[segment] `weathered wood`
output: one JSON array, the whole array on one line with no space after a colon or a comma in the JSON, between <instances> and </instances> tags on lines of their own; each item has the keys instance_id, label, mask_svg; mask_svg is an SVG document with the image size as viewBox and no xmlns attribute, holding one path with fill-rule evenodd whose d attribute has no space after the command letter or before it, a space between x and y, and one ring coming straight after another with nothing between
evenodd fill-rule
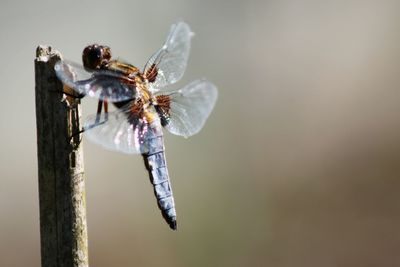
<instances>
[{"instance_id":1,"label":"weathered wood","mask_svg":"<svg viewBox=\"0 0 400 267\"><path fill-rule=\"evenodd\" d=\"M62 94L63 86L54 73L54 63L61 58L59 53L46 46L39 46L36 53L35 66L35 76L36 84L35 88L36 106L37 132L38 160L40 215L41 252L42 267L81 267L88 266L88 250L84 175L83 158L83 151L80 145L80 135L70 140L72 133L79 131L81 114L79 100L68 97Z\"/></svg>"}]
</instances>

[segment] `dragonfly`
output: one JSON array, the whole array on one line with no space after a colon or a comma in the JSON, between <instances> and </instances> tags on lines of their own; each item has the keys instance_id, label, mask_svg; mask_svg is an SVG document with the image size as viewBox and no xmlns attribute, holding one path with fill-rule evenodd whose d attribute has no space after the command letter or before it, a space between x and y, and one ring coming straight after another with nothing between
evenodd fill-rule
<instances>
[{"instance_id":1,"label":"dragonfly","mask_svg":"<svg viewBox=\"0 0 400 267\"><path fill-rule=\"evenodd\" d=\"M148 173L161 214L171 229L177 230L176 212L173 194L166 161L164 140L162 127L175 135L182 136L186 138L198 133L202 128L214 107L217 99L218 93L216 86L205 79L195 80L177 91L167 88L181 79L187 66L193 32L186 22L180 21L172 25L166 40L160 49L150 57L142 70L122 60L113 58L110 47L104 45L94 44L85 47L82 54L82 65L66 60L61 60L56 63L54 68L58 78L67 88L71 88L81 97L87 96L98 99L97 112L86 119L82 130L88 139L108 149L130 154L138 154L142 155L145 167ZM108 102L116 107L114 111L109 111Z\"/></svg>"}]
</instances>

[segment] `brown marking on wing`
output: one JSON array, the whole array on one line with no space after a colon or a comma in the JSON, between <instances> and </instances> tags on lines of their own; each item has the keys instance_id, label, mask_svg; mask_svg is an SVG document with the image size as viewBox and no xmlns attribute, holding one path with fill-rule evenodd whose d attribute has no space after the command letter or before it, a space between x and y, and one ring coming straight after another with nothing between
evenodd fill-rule
<instances>
[{"instance_id":1,"label":"brown marking on wing","mask_svg":"<svg viewBox=\"0 0 400 267\"><path fill-rule=\"evenodd\" d=\"M141 99L137 99L131 106L130 111L132 116L136 118L140 118L143 117L143 103Z\"/></svg>"},{"instance_id":2,"label":"brown marking on wing","mask_svg":"<svg viewBox=\"0 0 400 267\"><path fill-rule=\"evenodd\" d=\"M166 95L159 95L157 96L156 97L157 104L155 107L160 117L162 126L166 126L169 122L170 116L171 103L171 99L170 96Z\"/></svg>"},{"instance_id":3,"label":"brown marking on wing","mask_svg":"<svg viewBox=\"0 0 400 267\"><path fill-rule=\"evenodd\" d=\"M148 81L148 82L153 83L155 81L158 74L158 69L154 63L153 63L147 71L146 70L145 76Z\"/></svg>"},{"instance_id":4,"label":"brown marking on wing","mask_svg":"<svg viewBox=\"0 0 400 267\"><path fill-rule=\"evenodd\" d=\"M157 97L156 95L157 104L163 111L164 113L169 115L171 100L170 96L166 95L158 95Z\"/></svg>"},{"instance_id":5,"label":"brown marking on wing","mask_svg":"<svg viewBox=\"0 0 400 267\"><path fill-rule=\"evenodd\" d=\"M155 117L155 116L154 112L151 111L146 108L145 107L143 103L142 99L137 99L132 105L130 111L133 119L143 119L149 123L151 123L154 121Z\"/></svg>"}]
</instances>

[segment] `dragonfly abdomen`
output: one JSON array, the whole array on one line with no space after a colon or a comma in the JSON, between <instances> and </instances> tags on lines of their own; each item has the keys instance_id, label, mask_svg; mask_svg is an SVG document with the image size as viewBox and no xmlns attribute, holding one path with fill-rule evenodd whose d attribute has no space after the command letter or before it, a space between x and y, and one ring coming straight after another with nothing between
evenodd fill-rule
<instances>
[{"instance_id":1,"label":"dragonfly abdomen","mask_svg":"<svg viewBox=\"0 0 400 267\"><path fill-rule=\"evenodd\" d=\"M154 138L159 140L153 140L152 144L158 144L160 145L151 146L149 153L143 154L144 162L147 170L148 170L151 183L153 184L154 193L157 199L158 206L161 211L162 215L169 225L171 229L176 230L177 226L176 219L176 213L173 195L167 167L163 143L163 137L161 136Z\"/></svg>"}]
</instances>

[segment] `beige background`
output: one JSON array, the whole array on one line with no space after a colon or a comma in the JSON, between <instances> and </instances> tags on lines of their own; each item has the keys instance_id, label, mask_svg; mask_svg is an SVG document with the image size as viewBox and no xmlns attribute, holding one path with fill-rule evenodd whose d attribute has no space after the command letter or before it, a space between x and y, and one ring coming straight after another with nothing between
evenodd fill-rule
<instances>
[{"instance_id":1,"label":"beige background","mask_svg":"<svg viewBox=\"0 0 400 267\"><path fill-rule=\"evenodd\" d=\"M2 59L0 74L2 97L0 120L2 127L0 134L0 266L40 266L33 58L37 44L51 44L67 58L79 62L83 46L95 42L110 45L115 54L141 67L152 53L160 47L172 23L179 18L185 19L195 32L189 66L183 80L175 88L199 77L205 77L219 85L219 98L215 109L201 133L187 140L167 134L166 140L167 156L177 205L179 232L170 231L159 213L141 158L108 151L84 141L87 188L89 245L91 266L269 266L277 267L342 266L400 266L400 195L400 150L399 89L400 5L398 1L203 1L81 1L51 1L1 1L0 6L0 28ZM96 104L94 100L84 99L84 114L94 113Z\"/></svg>"}]
</instances>

